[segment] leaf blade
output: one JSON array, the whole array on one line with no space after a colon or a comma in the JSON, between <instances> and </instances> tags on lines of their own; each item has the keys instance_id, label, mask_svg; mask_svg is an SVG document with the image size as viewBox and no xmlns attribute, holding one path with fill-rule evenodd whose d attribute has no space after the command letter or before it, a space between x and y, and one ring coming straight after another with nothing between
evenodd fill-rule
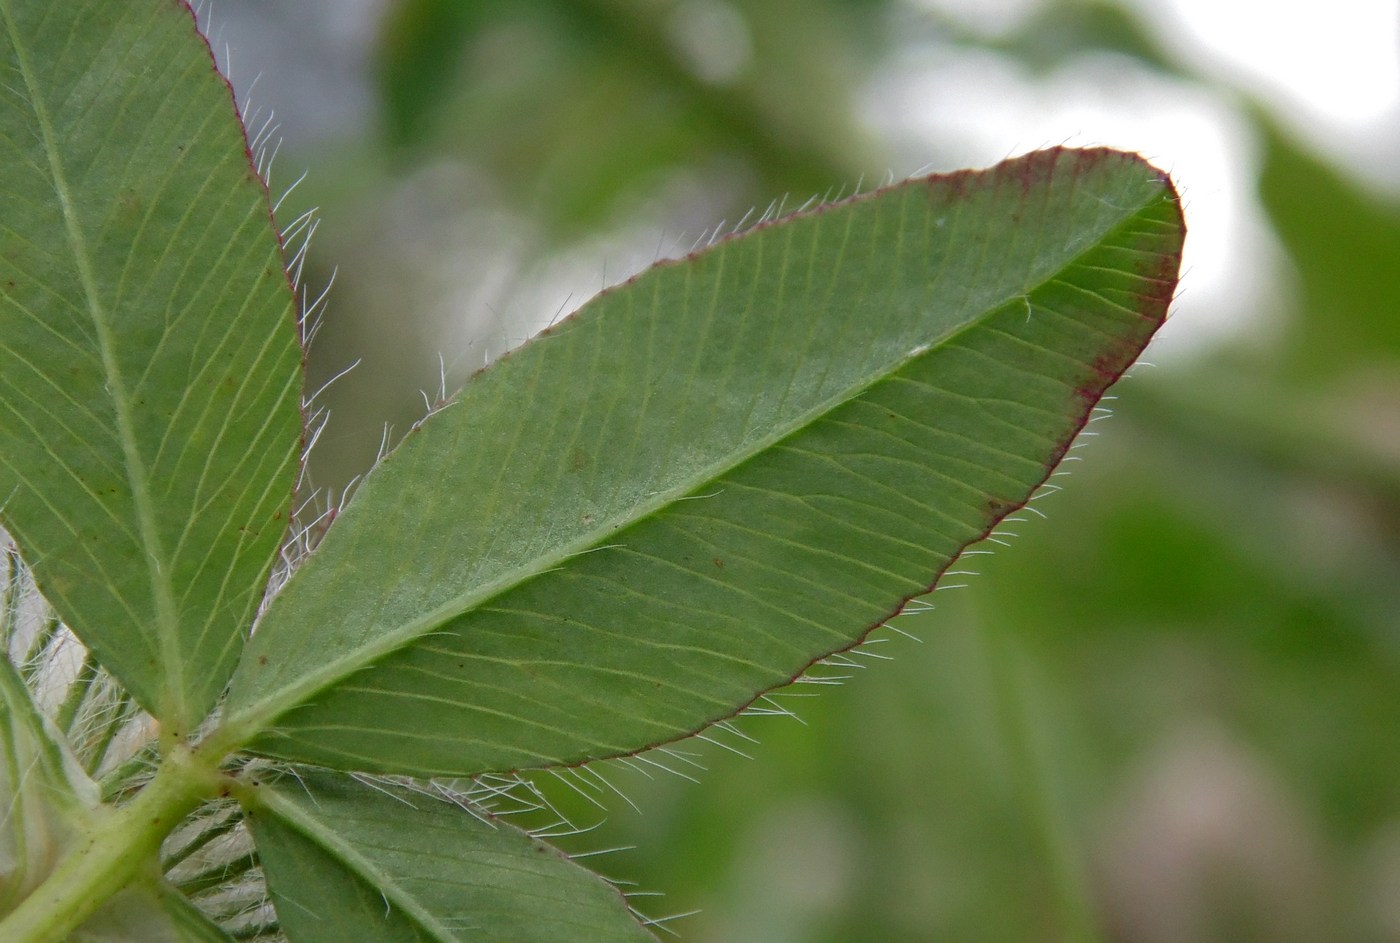
<instances>
[{"instance_id":1,"label":"leaf blade","mask_svg":"<svg viewBox=\"0 0 1400 943\"><path fill-rule=\"evenodd\" d=\"M211 706L232 670L286 523L299 434L300 355L292 301L263 185L253 170L228 86L217 74L187 6L146 0L129 4L64 6L8 0L0 5L0 157L6 167L0 248L0 516L30 561L40 586L67 623L146 708L177 732L189 730Z\"/></svg>"},{"instance_id":2,"label":"leaf blade","mask_svg":"<svg viewBox=\"0 0 1400 943\"><path fill-rule=\"evenodd\" d=\"M990 169L922 180L721 244L678 265L664 265L589 304L555 332L478 375L446 414L433 417L374 473L310 562L274 604L232 686L232 722L267 728L254 750L331 766L433 775L578 762L666 742L728 715L830 652L846 648L893 613L1044 480L1105 388L1128 366L1166 313L1181 242L1180 212L1168 182L1139 159L1111 152L1051 150ZM545 376L562 376L580 387L543 393ZM347 574L370 564L378 577L354 582Z\"/></svg>"},{"instance_id":3,"label":"leaf blade","mask_svg":"<svg viewBox=\"0 0 1400 943\"><path fill-rule=\"evenodd\" d=\"M348 777L308 770L275 784L262 784L246 797L250 824L281 924L294 943L355 939L383 943L454 943L465 940L508 943L557 940L654 941L630 914L620 893L549 846L502 822L482 820L441 799L387 784L364 785Z\"/></svg>"},{"instance_id":4,"label":"leaf blade","mask_svg":"<svg viewBox=\"0 0 1400 943\"><path fill-rule=\"evenodd\" d=\"M140 883L126 887L109 899L90 917L67 937L69 943L233 943L233 938L211 921L181 894L163 883Z\"/></svg>"}]
</instances>

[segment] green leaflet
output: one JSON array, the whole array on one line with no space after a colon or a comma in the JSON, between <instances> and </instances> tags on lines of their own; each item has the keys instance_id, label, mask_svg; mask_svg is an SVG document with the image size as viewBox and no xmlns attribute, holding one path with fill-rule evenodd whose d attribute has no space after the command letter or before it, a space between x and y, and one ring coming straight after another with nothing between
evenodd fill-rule
<instances>
[{"instance_id":1,"label":"green leaflet","mask_svg":"<svg viewBox=\"0 0 1400 943\"><path fill-rule=\"evenodd\" d=\"M188 731L213 705L236 661L286 522L298 450L300 362L293 303L263 186L251 166L230 93L184 5L161 0L53 4L47 0L0 0L0 270L0 519L23 551L46 598L105 666L174 734Z\"/></svg>"},{"instance_id":2,"label":"green leaflet","mask_svg":"<svg viewBox=\"0 0 1400 943\"><path fill-rule=\"evenodd\" d=\"M188 943L232 943L232 938L205 917L177 892L167 886L151 887L143 884L127 888L115 895L68 937L68 943Z\"/></svg>"},{"instance_id":3,"label":"green leaflet","mask_svg":"<svg viewBox=\"0 0 1400 943\"><path fill-rule=\"evenodd\" d=\"M349 769L432 776L579 762L641 750L723 718L879 625L1044 481L1097 401L1161 323L1174 286L1183 227L1171 184L1139 158L1107 151L1044 151L983 172L928 178L778 222L637 277L481 374L383 464L275 604L239 661L286 519L298 444L299 347L280 247L229 96L182 1L0 0L0 466L0 515L55 610L91 650L47 722L23 686L30 669L0 662L0 796L11 824L0 832L0 905L7 939L210 943L285 930L294 941L651 940L616 890L526 834L407 789L309 769L262 786L238 750ZM149 782L105 761L131 703L108 672L178 740L207 715L234 676L221 727L196 747L168 748ZM156 863L159 841L195 805L232 792L243 802L258 849L205 857L221 821ZM65 629L54 618L31 634L8 605L0 637L11 651L48 658ZM243 896L261 861L279 916ZM119 799L99 811L90 771Z\"/></svg>"},{"instance_id":4,"label":"green leaflet","mask_svg":"<svg viewBox=\"0 0 1400 943\"><path fill-rule=\"evenodd\" d=\"M424 423L370 477L314 555L275 601L234 678L225 735L267 754L342 768L436 775L580 762L671 740L727 716L828 653L848 647L898 609L1045 479L1103 391L1132 361L1163 318L1174 286L1183 229L1176 197L1165 177L1133 155L1056 149L1009 161L991 170L932 177L794 217L656 268L610 292L473 379L450 406Z\"/></svg>"},{"instance_id":5,"label":"green leaflet","mask_svg":"<svg viewBox=\"0 0 1400 943\"><path fill-rule=\"evenodd\" d=\"M304 770L275 784L252 787L244 798L272 897L288 937L296 943L401 943L553 943L564 940L580 943L643 943L656 939L632 917L620 892L553 849L502 821L484 820L442 799L384 784L367 785L326 771Z\"/></svg>"},{"instance_id":6,"label":"green leaflet","mask_svg":"<svg viewBox=\"0 0 1400 943\"><path fill-rule=\"evenodd\" d=\"M181 893L166 883L162 883L155 891L160 906L165 913L166 917L181 936L181 943L232 943L232 937L206 916Z\"/></svg>"}]
</instances>

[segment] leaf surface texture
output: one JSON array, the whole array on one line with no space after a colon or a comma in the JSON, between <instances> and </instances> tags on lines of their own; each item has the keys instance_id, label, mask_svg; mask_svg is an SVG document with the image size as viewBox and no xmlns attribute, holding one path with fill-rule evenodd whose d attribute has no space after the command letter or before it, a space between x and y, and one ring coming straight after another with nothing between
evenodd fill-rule
<instances>
[{"instance_id":1,"label":"leaf surface texture","mask_svg":"<svg viewBox=\"0 0 1400 943\"><path fill-rule=\"evenodd\" d=\"M230 92L184 4L161 0L53 4L45 0L0 0L0 273L0 517L25 555L44 594L66 622L145 707L178 733L205 716L233 669L286 524L299 441L300 356L292 297L263 184L253 169Z\"/></svg>"},{"instance_id":2,"label":"leaf surface texture","mask_svg":"<svg viewBox=\"0 0 1400 943\"><path fill-rule=\"evenodd\" d=\"M477 376L374 471L317 551L273 604L234 680L229 723L256 734L255 751L333 767L433 776L576 763L668 742L730 715L827 654L848 648L930 585L955 557L1042 484L1107 386L1131 363L1163 318L1174 288L1183 229L1175 194L1162 174L1130 154L1052 149L988 169L918 180L759 228L614 288Z\"/></svg>"},{"instance_id":3,"label":"leaf surface texture","mask_svg":"<svg viewBox=\"0 0 1400 943\"><path fill-rule=\"evenodd\" d=\"M323 771L304 771L273 785L257 786L248 817L282 926L292 943L340 943L346 939L374 943L549 943L563 939L583 943L654 943L655 938L632 916L620 892L551 847L498 820L480 818L443 799L384 783L369 784Z\"/></svg>"}]
</instances>

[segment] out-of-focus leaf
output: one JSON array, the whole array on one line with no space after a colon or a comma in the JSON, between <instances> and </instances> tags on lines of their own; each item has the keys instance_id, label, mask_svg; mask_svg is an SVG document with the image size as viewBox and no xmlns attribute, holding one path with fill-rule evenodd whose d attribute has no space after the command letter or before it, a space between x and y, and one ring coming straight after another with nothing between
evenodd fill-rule
<instances>
[{"instance_id":1,"label":"out-of-focus leaf","mask_svg":"<svg viewBox=\"0 0 1400 943\"><path fill-rule=\"evenodd\" d=\"M433 775L550 765L620 754L682 736L732 713L828 653L849 647L915 595L1044 480L1105 388L1129 365L1163 317L1175 283L1182 229L1179 208L1166 178L1136 157L1115 152L1052 149L985 170L933 177L788 219L651 271L602 297L477 377L373 473L317 551L272 605L234 681L224 734L265 753L334 766Z\"/></svg>"},{"instance_id":2,"label":"out-of-focus leaf","mask_svg":"<svg viewBox=\"0 0 1400 943\"><path fill-rule=\"evenodd\" d=\"M1392 362L1400 352L1400 237L1400 204L1367 191L1287 135L1268 114L1256 108L1256 124L1263 133L1263 163L1259 183L1260 196L1279 237L1290 254L1301 282L1300 312L1293 350L1296 365L1306 374L1332 374L1343 364L1382 359Z\"/></svg>"},{"instance_id":3,"label":"out-of-focus leaf","mask_svg":"<svg viewBox=\"0 0 1400 943\"><path fill-rule=\"evenodd\" d=\"M384 784L365 785L351 778L320 771L302 771L276 784L257 786L247 798L249 818L278 915L291 943L430 943L553 943L566 940L578 943L642 943L655 940L631 914L620 892L549 846L500 821L482 819L443 799Z\"/></svg>"},{"instance_id":4,"label":"out-of-focus leaf","mask_svg":"<svg viewBox=\"0 0 1400 943\"><path fill-rule=\"evenodd\" d=\"M40 0L12 0L0 6L0 296L0 517L26 557L46 598L105 666L173 733L187 732L210 709L234 665L285 526L298 449L300 362L292 297L264 187L251 165L234 103L186 6L164 0L87 5L80 15Z\"/></svg>"},{"instance_id":5,"label":"out-of-focus leaf","mask_svg":"<svg viewBox=\"0 0 1400 943\"><path fill-rule=\"evenodd\" d=\"M989 47L1008 53L1038 71L1052 71L1074 58L1096 53L1117 53L1167 73L1180 74L1180 68L1163 53L1157 40L1135 14L1119 3L1100 0L1060 0L1039 5L1026 22L1007 38L984 41Z\"/></svg>"},{"instance_id":6,"label":"out-of-focus leaf","mask_svg":"<svg viewBox=\"0 0 1400 943\"><path fill-rule=\"evenodd\" d=\"M718 160L747 164L763 192L789 192L799 199L850 184L864 168L847 75L858 57L853 37L876 33L881 19L871 11L846 9L843 3L771 0L724 3L656 4L631 0L540 0L512 4L495 0L409 0L396 6L385 24L380 73L391 139L405 153L423 149L453 153L487 169L557 237L596 224L624 198L649 195L664 175L681 168L705 169Z\"/></svg>"},{"instance_id":7,"label":"out-of-focus leaf","mask_svg":"<svg viewBox=\"0 0 1400 943\"><path fill-rule=\"evenodd\" d=\"M386 104L386 130L393 144L401 146L417 143L427 131L426 127L445 99L454 95L458 69L470 39L483 30L487 23L488 4L473 0L453 3L436 0L402 0L392 7L384 22L381 46L379 75L381 92Z\"/></svg>"}]
</instances>

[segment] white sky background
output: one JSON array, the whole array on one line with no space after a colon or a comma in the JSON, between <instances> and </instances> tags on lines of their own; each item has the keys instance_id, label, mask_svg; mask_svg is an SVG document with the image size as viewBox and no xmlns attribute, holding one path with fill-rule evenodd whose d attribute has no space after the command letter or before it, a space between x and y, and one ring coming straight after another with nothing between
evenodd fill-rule
<instances>
[{"instance_id":1,"label":"white sky background","mask_svg":"<svg viewBox=\"0 0 1400 943\"><path fill-rule=\"evenodd\" d=\"M1393 0L1331 0L1327 3L1292 6L1244 0L1133 0L1145 20L1156 26L1165 46L1206 73L1245 88L1268 99L1293 128L1324 150L1346 157L1356 170L1394 187L1400 186L1400 168L1394 159L1400 135L1400 5Z\"/></svg>"},{"instance_id":2,"label":"white sky background","mask_svg":"<svg viewBox=\"0 0 1400 943\"><path fill-rule=\"evenodd\" d=\"M1267 344L1275 298L1287 289L1287 265L1272 240L1253 193L1256 154L1249 128L1236 112L1235 103L1199 86L1164 78L1119 59L1088 61L1045 78L1027 76L1004 58L911 39L863 95L867 123L891 146L896 176L929 169L983 166L1035 148L1059 144L1112 146L1141 152L1172 174L1183 194L1189 231L1182 288L1172 319L1151 350L1159 362L1246 330ZM1393 0L1332 0L1324 6L1279 4L1256 0L1130 0L1163 47L1184 65L1265 100L1301 138L1374 186L1400 193L1400 4ZM384 0L323 0L312 4L274 0L226 0L214 10L222 42L233 48L236 87L261 74L253 102L275 109L291 150L372 120L374 97L368 73L375 23ZM601 288L600 251L609 258L605 278L613 282L650 261L659 242L668 253L682 247L653 225L583 248L509 304L509 312L536 325ZM1033 12L1038 0L904 0L912 15L931 9L986 34L1008 29ZM465 339L444 337L445 350L461 346ZM470 291L462 291L452 303L469 303ZM502 330L519 340L521 329Z\"/></svg>"}]
</instances>

